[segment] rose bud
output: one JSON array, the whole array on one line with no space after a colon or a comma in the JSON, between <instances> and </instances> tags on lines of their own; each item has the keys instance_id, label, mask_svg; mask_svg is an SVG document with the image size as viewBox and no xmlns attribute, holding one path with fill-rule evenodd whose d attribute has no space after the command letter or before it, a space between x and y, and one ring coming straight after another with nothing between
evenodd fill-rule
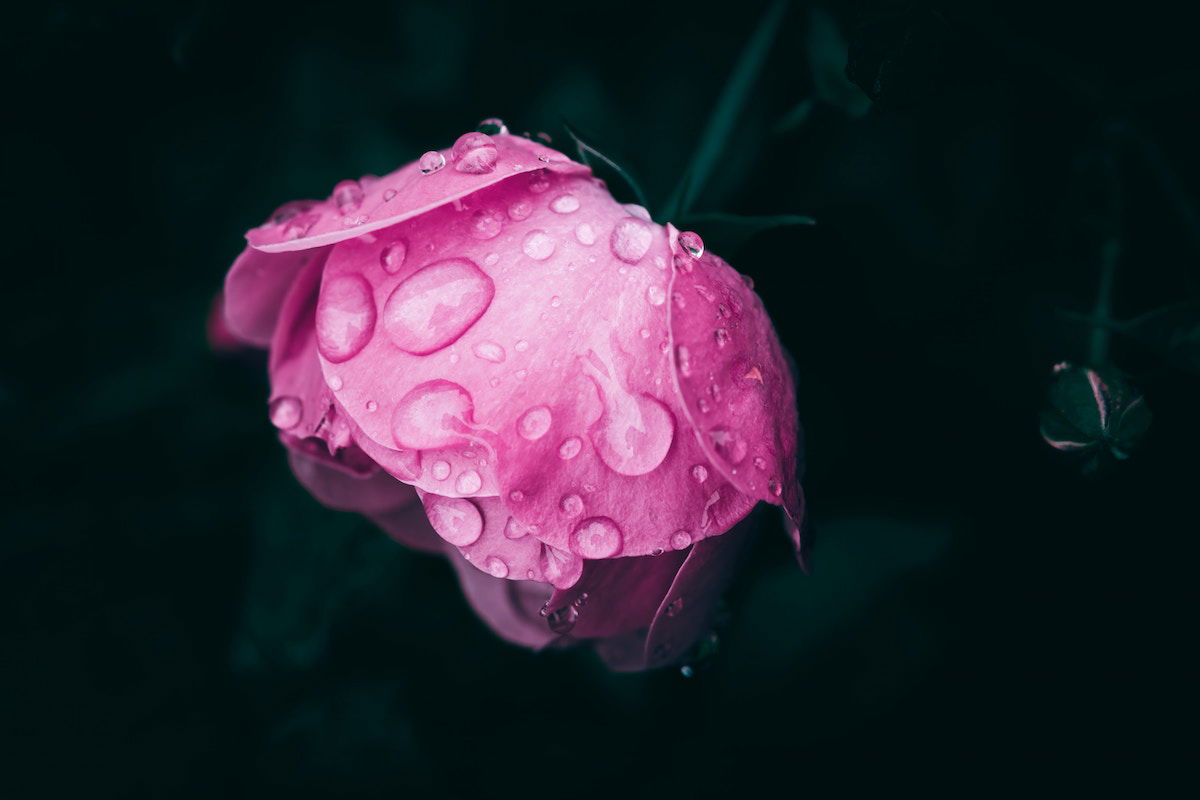
<instances>
[{"instance_id":1,"label":"rose bud","mask_svg":"<svg viewBox=\"0 0 1200 800\"><path fill-rule=\"evenodd\" d=\"M1100 369L1077 366L1065 362L1054 366L1055 377L1049 391L1050 409L1042 412L1040 431L1043 438L1049 445L1061 451L1085 453L1096 456L1106 451L1119 460L1126 458L1146 433L1152 416L1140 391L1112 367Z\"/></svg>"},{"instance_id":2,"label":"rose bud","mask_svg":"<svg viewBox=\"0 0 1200 800\"><path fill-rule=\"evenodd\" d=\"M290 203L246 236L249 243L224 283L227 327L245 342L270 348L270 414L301 481L324 503L370 515L401 542L449 554L471 606L505 639L529 646L592 639L611 665L629 670L673 662L703 633L717 599L751 534L741 522L758 501L783 506L797 550L804 505L798 481L799 433L792 374L763 305L737 272L705 248L699 236L650 222L643 209L619 205L589 169L540 143L509 135L474 132L384 177L341 182L327 201ZM413 518L422 507L429 525Z\"/></svg>"}]
</instances>

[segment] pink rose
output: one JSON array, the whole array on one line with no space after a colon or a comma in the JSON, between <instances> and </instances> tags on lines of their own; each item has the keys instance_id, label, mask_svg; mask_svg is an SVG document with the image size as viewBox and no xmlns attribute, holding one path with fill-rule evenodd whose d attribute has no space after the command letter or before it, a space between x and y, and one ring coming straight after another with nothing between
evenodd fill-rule
<instances>
[{"instance_id":1,"label":"pink rose","mask_svg":"<svg viewBox=\"0 0 1200 800\"><path fill-rule=\"evenodd\" d=\"M227 328L248 344L269 348L270 412L298 478L323 504L368 515L400 542L449 557L473 608L501 637L533 648L568 640L590 640L615 669L636 669L676 662L706 629L714 606L751 534L738 524L759 500L784 507L797 548L803 505L797 475L799 432L791 373L763 305L742 277L692 235L653 223L641 207L620 206L588 168L539 143L515 136L467 133L448 151L432 152L384 177L339 182L328 201L288 203L246 237L249 243L227 275L224 294Z\"/></svg>"}]
</instances>

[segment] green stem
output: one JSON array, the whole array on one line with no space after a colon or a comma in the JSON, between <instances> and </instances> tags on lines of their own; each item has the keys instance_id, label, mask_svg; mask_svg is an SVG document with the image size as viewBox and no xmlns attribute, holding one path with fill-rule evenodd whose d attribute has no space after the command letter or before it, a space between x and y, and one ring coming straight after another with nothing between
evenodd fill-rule
<instances>
[{"instance_id":1,"label":"green stem","mask_svg":"<svg viewBox=\"0 0 1200 800\"><path fill-rule=\"evenodd\" d=\"M1091 317L1092 325L1089 354L1089 360L1092 366L1097 367L1107 364L1112 324L1111 312L1112 299L1117 267L1120 255L1120 242L1118 238L1112 237L1105 241L1101 248L1101 266L1100 279L1095 303Z\"/></svg>"}]
</instances>

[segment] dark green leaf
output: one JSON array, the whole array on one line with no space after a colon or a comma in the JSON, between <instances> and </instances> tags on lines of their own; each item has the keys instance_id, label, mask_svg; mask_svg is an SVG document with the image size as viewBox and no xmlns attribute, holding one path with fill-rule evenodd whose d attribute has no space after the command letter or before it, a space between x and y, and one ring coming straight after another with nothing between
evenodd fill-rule
<instances>
[{"instance_id":1,"label":"dark green leaf","mask_svg":"<svg viewBox=\"0 0 1200 800\"><path fill-rule=\"evenodd\" d=\"M629 172L622 168L618 163L584 140L580 133L564 119L563 126L575 144L577 151L582 162L595 169L597 161L618 175L631 190L636 198L639 205L648 208L647 200L639 185Z\"/></svg>"},{"instance_id":2,"label":"dark green leaf","mask_svg":"<svg viewBox=\"0 0 1200 800\"><path fill-rule=\"evenodd\" d=\"M1158 354L1177 367L1200 373L1200 301L1193 300L1166 307L1143 315L1118 325L1118 330Z\"/></svg>"}]
</instances>

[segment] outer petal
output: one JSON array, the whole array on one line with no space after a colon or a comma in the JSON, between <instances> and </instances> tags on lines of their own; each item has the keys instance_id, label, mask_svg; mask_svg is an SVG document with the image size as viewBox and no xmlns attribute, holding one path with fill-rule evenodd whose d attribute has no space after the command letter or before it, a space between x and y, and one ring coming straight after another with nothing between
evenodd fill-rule
<instances>
[{"instance_id":1,"label":"outer petal","mask_svg":"<svg viewBox=\"0 0 1200 800\"><path fill-rule=\"evenodd\" d=\"M458 576L461 587L468 601L479 617L498 635L507 641L538 650L556 640L557 636L538 613L552 590L550 586L531 581L511 581L493 577L475 568L454 548L447 545L447 555Z\"/></svg>"},{"instance_id":2,"label":"outer petal","mask_svg":"<svg viewBox=\"0 0 1200 800\"><path fill-rule=\"evenodd\" d=\"M548 610L551 615L571 617L570 635L579 638L609 637L649 627L690 551L672 551L662 555L587 561L581 581L568 589L556 591L550 599Z\"/></svg>"},{"instance_id":3,"label":"outer petal","mask_svg":"<svg viewBox=\"0 0 1200 800\"><path fill-rule=\"evenodd\" d=\"M226 327L234 336L253 346L265 348L270 345L285 296L301 271L316 261L324 261L328 248L283 254L267 254L247 246L235 261L226 276L224 287L224 311Z\"/></svg>"},{"instance_id":4,"label":"outer petal","mask_svg":"<svg viewBox=\"0 0 1200 800\"><path fill-rule=\"evenodd\" d=\"M321 504L336 510L356 512L367 516L386 515L400 511L415 504L418 498L414 489L382 471L376 471L368 475L358 475L333 466L326 461L313 457L298 449L291 449L289 453L289 463L297 479Z\"/></svg>"},{"instance_id":5,"label":"outer petal","mask_svg":"<svg viewBox=\"0 0 1200 800\"><path fill-rule=\"evenodd\" d=\"M338 185L340 189L330 201L314 206L303 215L280 223L272 221L248 232L246 237L252 248L271 253L300 250L345 241L393 225L518 174L546 169L565 174L589 174L589 169L544 146L517 136L497 135L491 138L498 152L494 168L482 173L463 172L457 169L450 149L440 151L447 165L430 174L423 174L417 162L410 163L382 178L354 182L355 186Z\"/></svg>"},{"instance_id":6,"label":"outer petal","mask_svg":"<svg viewBox=\"0 0 1200 800\"><path fill-rule=\"evenodd\" d=\"M558 550L532 536L527 528L516 521L499 499L494 497L459 498L419 492L433 529L449 544L455 546L462 557L476 568L495 577L521 581L530 580L565 588L577 583L583 571L583 560L569 552Z\"/></svg>"},{"instance_id":7,"label":"outer petal","mask_svg":"<svg viewBox=\"0 0 1200 800\"><path fill-rule=\"evenodd\" d=\"M666 302L670 251L665 230L631 216L592 178L538 173L504 182L391 227L374 238L337 244L323 276L322 298L329 292L332 329L354 334L330 337L321 354L326 377L365 436L381 447L422 450L415 486L444 496L500 496L514 516L544 542L590 559L684 548L697 539L722 533L748 512L754 501L732 487L711 464L680 406L671 371ZM374 320L373 329L338 327L340 319ZM394 255L399 247L406 255L398 267Z\"/></svg>"},{"instance_id":8,"label":"outer petal","mask_svg":"<svg viewBox=\"0 0 1200 800\"><path fill-rule=\"evenodd\" d=\"M707 456L725 478L747 496L784 506L795 531L802 521L801 498L796 481L799 430L793 381L786 359L762 302L735 270L710 252L695 259L679 246L677 230L669 226L673 263L669 320L675 381L683 401L684 412Z\"/></svg>"}]
</instances>

